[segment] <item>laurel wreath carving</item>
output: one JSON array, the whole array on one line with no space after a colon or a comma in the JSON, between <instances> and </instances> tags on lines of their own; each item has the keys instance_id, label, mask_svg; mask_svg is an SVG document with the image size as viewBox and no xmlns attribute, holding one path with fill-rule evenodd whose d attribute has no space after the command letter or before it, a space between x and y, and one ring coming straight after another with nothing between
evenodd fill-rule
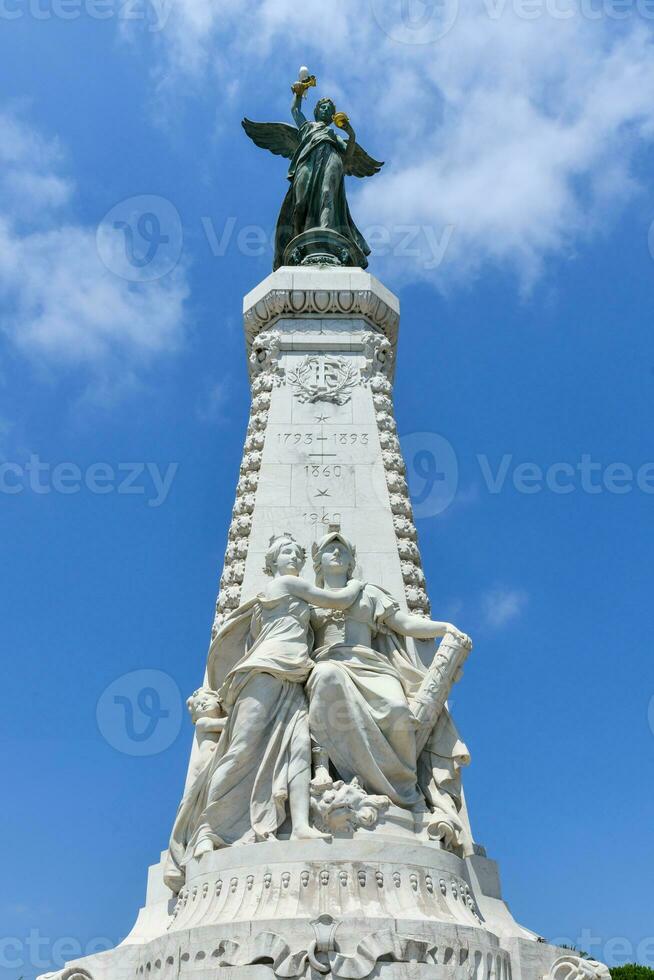
<instances>
[{"instance_id":1,"label":"laurel wreath carving","mask_svg":"<svg viewBox=\"0 0 654 980\"><path fill-rule=\"evenodd\" d=\"M312 403L323 401L341 405L345 404L351 396L351 392L361 381L361 375L359 369L350 362L342 358L325 358L325 365L329 366L335 377L332 383L324 385L315 384L313 380L315 366L320 360L316 357L309 356L296 368L289 371L287 376L289 385L295 392L297 398L303 403Z\"/></svg>"}]
</instances>

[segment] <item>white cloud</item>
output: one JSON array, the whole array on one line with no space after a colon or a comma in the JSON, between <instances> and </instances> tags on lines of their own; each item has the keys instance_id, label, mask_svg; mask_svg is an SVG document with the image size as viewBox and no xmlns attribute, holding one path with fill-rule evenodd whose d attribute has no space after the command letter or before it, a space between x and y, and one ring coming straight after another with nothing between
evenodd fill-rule
<instances>
[{"instance_id":1,"label":"white cloud","mask_svg":"<svg viewBox=\"0 0 654 980\"><path fill-rule=\"evenodd\" d=\"M119 384L132 383L156 355L175 350L184 337L184 302L189 292L183 268L178 266L166 276L147 282L134 282L118 275L100 261L96 245L96 228L71 221L69 210L75 184L59 172L64 158L56 142L49 142L16 115L0 112L0 296L2 300L1 329L13 345L25 355L41 364L84 368L92 375L94 388L105 393Z\"/></svg>"},{"instance_id":2,"label":"white cloud","mask_svg":"<svg viewBox=\"0 0 654 980\"><path fill-rule=\"evenodd\" d=\"M320 93L330 92L350 114L368 151L389 161L384 174L353 187L353 210L360 226L383 223L399 241L398 225L414 225L439 239L447 225L455 226L442 265L436 269L427 233L420 230L412 246L418 254L403 255L397 249L388 259L389 271L442 284L473 275L488 263L515 269L524 286L540 274L548 257L573 255L576 242L604 229L635 189L634 162L640 145L651 142L654 132L654 55L650 22L639 16L635 4L626 20L615 20L608 2L598 20L584 16L573 0L543 4L533 21L517 16L518 0L461 2L453 28L435 43L399 43L395 39L401 0L334 1L325 9L324 0L264 0L254 5L241 0L176 0L164 29L158 36L161 82L178 93L185 80L205 83L212 67L220 81L217 92L234 91L245 112L266 91L270 116L287 111L291 75L302 62L318 72ZM572 15L567 19L547 11L565 9Z\"/></svg>"},{"instance_id":3,"label":"white cloud","mask_svg":"<svg viewBox=\"0 0 654 980\"><path fill-rule=\"evenodd\" d=\"M499 629L518 617L524 609L528 601L528 596L525 591L500 587L490 590L482 596L482 612L486 625L491 628Z\"/></svg>"}]
</instances>

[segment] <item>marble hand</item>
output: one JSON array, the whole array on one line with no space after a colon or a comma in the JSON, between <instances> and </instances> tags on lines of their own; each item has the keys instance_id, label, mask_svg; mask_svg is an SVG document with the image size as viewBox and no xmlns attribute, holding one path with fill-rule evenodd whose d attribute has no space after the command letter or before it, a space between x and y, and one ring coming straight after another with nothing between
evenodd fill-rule
<instances>
[{"instance_id":1,"label":"marble hand","mask_svg":"<svg viewBox=\"0 0 654 980\"><path fill-rule=\"evenodd\" d=\"M453 634L457 641L463 646L469 649L472 649L472 639L452 624L447 624L447 628L446 632Z\"/></svg>"}]
</instances>

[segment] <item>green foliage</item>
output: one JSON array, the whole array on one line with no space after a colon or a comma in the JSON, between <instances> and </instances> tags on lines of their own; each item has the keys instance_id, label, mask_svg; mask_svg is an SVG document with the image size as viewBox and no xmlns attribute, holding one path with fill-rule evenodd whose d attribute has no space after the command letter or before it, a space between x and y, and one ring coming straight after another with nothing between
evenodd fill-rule
<instances>
[{"instance_id":1,"label":"green foliage","mask_svg":"<svg viewBox=\"0 0 654 980\"><path fill-rule=\"evenodd\" d=\"M654 980L654 970L646 966L634 963L630 963L620 966L610 968L612 980Z\"/></svg>"}]
</instances>

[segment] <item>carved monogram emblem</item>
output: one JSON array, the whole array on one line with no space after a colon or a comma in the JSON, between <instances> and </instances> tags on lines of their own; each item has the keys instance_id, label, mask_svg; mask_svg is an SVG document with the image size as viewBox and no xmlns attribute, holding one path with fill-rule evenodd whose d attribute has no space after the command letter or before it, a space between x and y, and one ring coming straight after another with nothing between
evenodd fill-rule
<instances>
[{"instance_id":1,"label":"carved monogram emblem","mask_svg":"<svg viewBox=\"0 0 654 980\"><path fill-rule=\"evenodd\" d=\"M325 355L307 356L297 368L290 370L288 374L288 383L300 401L310 403L324 401L342 405L350 399L352 390L361 382L360 372L351 362L342 358Z\"/></svg>"}]
</instances>

